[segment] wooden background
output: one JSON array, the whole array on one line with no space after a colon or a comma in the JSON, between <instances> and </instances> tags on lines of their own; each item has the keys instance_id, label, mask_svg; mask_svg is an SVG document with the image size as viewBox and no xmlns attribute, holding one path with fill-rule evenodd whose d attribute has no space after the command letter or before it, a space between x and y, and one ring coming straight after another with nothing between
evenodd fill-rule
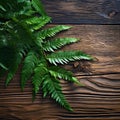
<instances>
[{"instance_id":1,"label":"wooden background","mask_svg":"<svg viewBox=\"0 0 120 120\"><path fill-rule=\"evenodd\" d=\"M4 86L4 82L2 78L0 81L0 119L3 120L84 120L113 120L117 119L120 120L120 0L42 0L46 8L49 15L53 17L53 23L47 26L50 27L56 24L68 24L74 27L70 30L62 33L57 36L60 37L72 37L81 38L80 42L67 46L62 49L67 50L82 50L87 53L90 54L96 58L96 60L92 62L83 61L71 63L64 66L67 69L71 70L74 74L85 86L81 87L71 84L64 82L61 83L63 87L63 93L65 94L66 98L74 109L73 113L65 110L48 98L49 99L45 99L41 98L41 92L37 97L36 101L32 104L32 98L31 94L32 88L29 82L26 87L24 92L21 92L19 85L19 80L20 72L19 70L14 79L6 89Z\"/></svg>"}]
</instances>

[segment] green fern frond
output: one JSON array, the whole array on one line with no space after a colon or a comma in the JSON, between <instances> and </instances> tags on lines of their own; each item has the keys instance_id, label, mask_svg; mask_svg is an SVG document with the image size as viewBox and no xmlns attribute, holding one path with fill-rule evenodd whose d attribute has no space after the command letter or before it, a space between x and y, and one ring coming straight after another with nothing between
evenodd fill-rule
<instances>
[{"instance_id":1,"label":"green fern frond","mask_svg":"<svg viewBox=\"0 0 120 120\"><path fill-rule=\"evenodd\" d=\"M1 63L0 62L0 67L5 70L8 70L8 68L4 65Z\"/></svg>"},{"instance_id":2,"label":"green fern frond","mask_svg":"<svg viewBox=\"0 0 120 120\"><path fill-rule=\"evenodd\" d=\"M16 48L13 48L15 47L8 45L10 46L4 46L4 45L0 47L0 63L1 63L5 66L7 66L5 67L9 69L14 65L14 61L16 61L16 54L17 56Z\"/></svg>"},{"instance_id":3,"label":"green fern frond","mask_svg":"<svg viewBox=\"0 0 120 120\"><path fill-rule=\"evenodd\" d=\"M16 16L20 15L24 13L25 14L29 9L30 11L31 7L29 4L30 4L30 0L0 0L0 18L9 19Z\"/></svg>"},{"instance_id":4,"label":"green fern frond","mask_svg":"<svg viewBox=\"0 0 120 120\"><path fill-rule=\"evenodd\" d=\"M21 86L22 90L23 90L27 81L29 80L33 73L35 68L38 63L38 59L33 51L30 51L27 55L24 61L22 69L21 80Z\"/></svg>"},{"instance_id":5,"label":"green fern frond","mask_svg":"<svg viewBox=\"0 0 120 120\"><path fill-rule=\"evenodd\" d=\"M51 75L52 76L56 78L63 79L68 81L73 82L81 86L84 85L80 83L77 79L78 78L73 77L73 74L71 72L57 66L52 66L54 67L50 67L49 71Z\"/></svg>"},{"instance_id":6,"label":"green fern frond","mask_svg":"<svg viewBox=\"0 0 120 120\"><path fill-rule=\"evenodd\" d=\"M0 35L1 34L3 35L0 36L0 46L12 46L16 47L17 50L20 49L26 48L27 47L31 45L32 45L32 44L34 41L33 37L34 38L31 32L27 27L27 26L22 23L21 24L18 20L14 20L14 22L12 19L12 21L8 23L4 23L1 29L3 30L0 31ZM6 28L3 27L6 26ZM3 34L1 33L3 33L5 34Z\"/></svg>"},{"instance_id":7,"label":"green fern frond","mask_svg":"<svg viewBox=\"0 0 120 120\"><path fill-rule=\"evenodd\" d=\"M32 0L32 4L36 11L37 11L43 16L47 16L47 13L46 13L41 1L39 0Z\"/></svg>"},{"instance_id":8,"label":"green fern frond","mask_svg":"<svg viewBox=\"0 0 120 120\"><path fill-rule=\"evenodd\" d=\"M54 26L56 27L49 28L45 30L43 30L39 32L38 31L36 35L37 37L37 41L36 42L38 46L44 39L45 39L49 37L53 37L54 36L58 33L62 31L67 30L71 28L71 26L61 25L57 25L59 26Z\"/></svg>"},{"instance_id":9,"label":"green fern frond","mask_svg":"<svg viewBox=\"0 0 120 120\"><path fill-rule=\"evenodd\" d=\"M93 58L91 56L84 53L80 51L58 51L60 52L53 53L49 55L47 55L47 58L50 63L56 65L57 67L57 64L66 64L71 61L80 60L93 60Z\"/></svg>"},{"instance_id":10,"label":"green fern frond","mask_svg":"<svg viewBox=\"0 0 120 120\"><path fill-rule=\"evenodd\" d=\"M8 85L13 78L17 70L20 63L21 63L22 59L23 56L19 53L16 55L16 60L14 61L14 65L11 66L8 72L8 73L5 84L6 84L7 87Z\"/></svg>"},{"instance_id":11,"label":"green fern frond","mask_svg":"<svg viewBox=\"0 0 120 120\"><path fill-rule=\"evenodd\" d=\"M40 64L34 69L34 73L32 78L33 90L33 99L39 91L40 87L41 86L43 81L44 81L44 77L47 72L48 74L48 71L46 67L45 68L44 64Z\"/></svg>"},{"instance_id":12,"label":"green fern frond","mask_svg":"<svg viewBox=\"0 0 120 120\"><path fill-rule=\"evenodd\" d=\"M72 111L72 109L69 105L69 104L66 100L64 95L63 95L59 80L58 80L53 77L53 78L48 75L46 75L43 82L43 90L44 88L46 89L42 91L47 92L43 94L47 94L46 93L48 94L49 93L51 97L52 98L61 105L65 108L70 111Z\"/></svg>"},{"instance_id":13,"label":"green fern frond","mask_svg":"<svg viewBox=\"0 0 120 120\"><path fill-rule=\"evenodd\" d=\"M25 23L19 22L19 20L18 19L14 19L14 23L12 23L13 28L11 29L14 29L9 31L12 35L15 34L17 34L16 38L17 36L16 40L18 45L19 43L19 45L21 44L25 44L29 45L27 44L32 44L34 40L32 33L28 28L27 25L23 24ZM13 33L12 32L13 30Z\"/></svg>"},{"instance_id":14,"label":"green fern frond","mask_svg":"<svg viewBox=\"0 0 120 120\"><path fill-rule=\"evenodd\" d=\"M65 45L76 42L79 40L75 38L58 38L54 40L47 41L43 44L43 48L45 51L54 52L54 50L58 50L56 49L60 48Z\"/></svg>"},{"instance_id":15,"label":"green fern frond","mask_svg":"<svg viewBox=\"0 0 120 120\"><path fill-rule=\"evenodd\" d=\"M28 18L24 20L30 27L30 28L32 31L40 29L42 27L49 22L50 22L51 18L47 16L43 16L41 17L34 17Z\"/></svg>"}]
</instances>

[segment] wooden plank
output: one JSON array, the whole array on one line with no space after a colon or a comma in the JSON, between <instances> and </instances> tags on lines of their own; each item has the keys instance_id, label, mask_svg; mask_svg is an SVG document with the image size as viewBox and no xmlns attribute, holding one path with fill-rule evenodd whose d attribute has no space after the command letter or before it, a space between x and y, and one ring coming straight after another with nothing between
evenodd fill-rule
<instances>
[{"instance_id":1,"label":"wooden plank","mask_svg":"<svg viewBox=\"0 0 120 120\"><path fill-rule=\"evenodd\" d=\"M92 62L84 61L71 63L63 67L70 70L74 72L74 75L86 86L80 87L76 85L64 82L61 82L63 88L63 92L74 110L74 112L69 112L63 109L53 101L49 99L45 99L41 98L41 92L37 96L36 102L32 103L32 88L30 83L27 84L24 92L21 92L19 85L19 78L20 74L19 70L18 73L10 84L7 89L5 89L3 80L0 80L0 118L3 120L83 120L81 119L88 120L111 120L120 119L120 25L74 25L74 28L66 32L59 34L58 38L59 37L65 37L65 36L81 38L80 42L67 46L62 49L67 50L82 50L85 52L90 54L96 58L96 60ZM49 27L54 26L50 25Z\"/></svg>"},{"instance_id":2,"label":"wooden plank","mask_svg":"<svg viewBox=\"0 0 120 120\"><path fill-rule=\"evenodd\" d=\"M53 23L69 23L90 24L120 24L120 1L118 0L43 0L43 2L48 13L53 19Z\"/></svg>"}]
</instances>

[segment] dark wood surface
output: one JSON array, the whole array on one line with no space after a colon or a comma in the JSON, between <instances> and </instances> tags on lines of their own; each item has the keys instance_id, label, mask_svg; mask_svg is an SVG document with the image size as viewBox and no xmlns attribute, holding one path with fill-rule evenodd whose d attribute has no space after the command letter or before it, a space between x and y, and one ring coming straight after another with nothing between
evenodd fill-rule
<instances>
[{"instance_id":1,"label":"dark wood surface","mask_svg":"<svg viewBox=\"0 0 120 120\"><path fill-rule=\"evenodd\" d=\"M75 23L84 24L120 24L120 0L42 0L45 5L45 9L46 8L48 13L53 19L53 23L70 23L77 24Z\"/></svg>"},{"instance_id":2,"label":"dark wood surface","mask_svg":"<svg viewBox=\"0 0 120 120\"><path fill-rule=\"evenodd\" d=\"M65 47L62 49L67 50L82 50L87 53L95 57L95 61L91 62L83 61L71 63L63 67L70 70L74 72L74 75L86 86L80 87L74 84L69 84L65 82L61 82L63 88L63 92L74 110L74 112L72 113L65 110L48 98L48 99L41 99L41 93L37 95L37 99L34 103L30 102L32 101L32 88L29 82L26 87L24 92L21 92L19 85L19 70L14 79L10 84L5 90L3 78L0 82L0 116L1 120L84 120L113 120L120 119L120 25L73 25L73 28L70 30L60 34L58 37L65 37L65 36L81 38L81 41ZM49 25L50 27L54 25Z\"/></svg>"}]
</instances>

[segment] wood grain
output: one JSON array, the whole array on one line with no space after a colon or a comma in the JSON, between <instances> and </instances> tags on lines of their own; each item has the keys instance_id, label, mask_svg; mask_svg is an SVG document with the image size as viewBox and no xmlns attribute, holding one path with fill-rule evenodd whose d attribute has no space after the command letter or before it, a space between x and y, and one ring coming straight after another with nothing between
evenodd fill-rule
<instances>
[{"instance_id":1,"label":"wood grain","mask_svg":"<svg viewBox=\"0 0 120 120\"><path fill-rule=\"evenodd\" d=\"M58 37L65 37L65 36L81 38L80 42L67 46L61 49L68 50L82 50L87 53L95 57L95 61L91 62L85 61L78 61L64 66L65 68L70 70L74 72L74 75L86 86L80 87L71 83L67 83L62 81L61 83L63 87L63 93L65 94L66 98L74 109L73 113L65 110L58 105L53 101L49 99L44 99L41 97L42 93L40 92L37 96L36 102L32 103L32 87L30 82L27 84L24 92L21 92L19 85L19 80L20 72L19 70L14 79L5 90L4 84L4 80L0 78L0 119L5 120L83 120L81 119L88 120L111 120L120 119L120 25L75 25L72 29L66 32L59 34ZM54 25L49 25L50 27Z\"/></svg>"},{"instance_id":2,"label":"wood grain","mask_svg":"<svg viewBox=\"0 0 120 120\"><path fill-rule=\"evenodd\" d=\"M77 24L75 23L84 24L120 24L120 1L118 0L42 0L44 4L48 14L53 18L53 23L72 23Z\"/></svg>"}]
</instances>

